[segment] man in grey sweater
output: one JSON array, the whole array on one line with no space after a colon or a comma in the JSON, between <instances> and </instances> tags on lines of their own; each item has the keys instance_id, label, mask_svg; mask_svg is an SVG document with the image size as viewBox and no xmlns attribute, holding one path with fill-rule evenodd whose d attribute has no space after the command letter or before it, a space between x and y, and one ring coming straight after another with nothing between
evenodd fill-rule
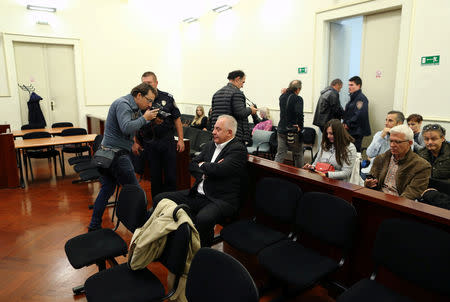
<instances>
[{"instance_id":1,"label":"man in grey sweater","mask_svg":"<svg viewBox=\"0 0 450 302\"><path fill-rule=\"evenodd\" d=\"M157 116L158 109L153 110L149 110L154 99L157 93L155 89L146 83L142 83L132 89L131 93L118 99L111 104L106 121L104 136L101 148L107 148L115 150L115 157L111 165L108 169L102 169L101 185L100 191L95 201L91 221L88 227L88 231L92 231L101 228L102 218L107 202L113 193L117 184L138 184L135 174L134 169L129 156L134 140L135 132L139 130L143 125ZM146 110L144 114L140 110Z\"/></svg>"}]
</instances>

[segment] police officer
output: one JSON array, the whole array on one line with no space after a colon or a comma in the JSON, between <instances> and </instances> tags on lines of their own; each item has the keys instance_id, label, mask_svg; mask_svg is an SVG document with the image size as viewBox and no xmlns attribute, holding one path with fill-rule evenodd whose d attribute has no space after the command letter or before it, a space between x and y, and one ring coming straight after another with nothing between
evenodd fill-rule
<instances>
[{"instance_id":1,"label":"police officer","mask_svg":"<svg viewBox=\"0 0 450 302\"><path fill-rule=\"evenodd\" d=\"M148 121L156 119L158 110L148 110L156 96L156 89L147 84L143 83L132 89L131 93L118 99L111 104L108 114L101 148L113 149L115 156L110 167L102 170L101 184L101 188L95 201L91 221L88 227L88 231L92 231L101 228L102 218L107 202L113 193L117 184L138 184L132 164L129 156L133 145L133 139L136 133L143 125L148 124ZM143 115L141 111L144 111Z\"/></svg>"},{"instance_id":2,"label":"police officer","mask_svg":"<svg viewBox=\"0 0 450 302\"><path fill-rule=\"evenodd\" d=\"M153 121L140 130L143 135L141 145L138 141L133 147L133 152L136 154L144 149L146 159L149 161L150 166L151 188L152 197L156 196L158 193L176 190L176 151L183 152L185 148L183 140L183 132L179 109L177 107L172 95L157 89L158 82L155 73L148 71L143 74L141 78L142 82L150 85L158 91L152 107L160 107L158 115ZM178 143L174 138L174 127L178 136Z\"/></svg>"}]
</instances>

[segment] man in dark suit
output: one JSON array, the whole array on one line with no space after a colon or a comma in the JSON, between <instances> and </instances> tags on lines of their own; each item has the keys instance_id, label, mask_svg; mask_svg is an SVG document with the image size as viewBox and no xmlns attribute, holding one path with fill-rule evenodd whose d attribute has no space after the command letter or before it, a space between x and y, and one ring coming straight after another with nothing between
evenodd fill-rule
<instances>
[{"instance_id":1,"label":"man in dark suit","mask_svg":"<svg viewBox=\"0 0 450 302\"><path fill-rule=\"evenodd\" d=\"M154 198L153 203L154 209L160 200L167 198L172 200L178 204L187 204L191 209L191 213L195 218L196 227L199 232L202 246L210 246L213 238L213 231L215 224L224 218L231 216L237 212L240 204L241 194L247 173L246 165L247 161L247 150L243 144L235 136L237 126L237 122L232 116L226 115L221 115L217 120L214 126L213 135L213 141L209 142L205 145L204 149L198 156L194 158L190 164L190 172L196 179L195 183L191 189L173 192L167 192L159 194Z\"/></svg>"}]
</instances>

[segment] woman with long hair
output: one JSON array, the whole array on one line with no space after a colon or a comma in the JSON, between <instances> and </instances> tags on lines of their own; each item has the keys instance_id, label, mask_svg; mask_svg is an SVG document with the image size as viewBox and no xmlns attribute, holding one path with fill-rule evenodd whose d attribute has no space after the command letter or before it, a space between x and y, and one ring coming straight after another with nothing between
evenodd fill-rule
<instances>
[{"instance_id":1,"label":"woman with long hair","mask_svg":"<svg viewBox=\"0 0 450 302\"><path fill-rule=\"evenodd\" d=\"M336 119L332 119L325 124L324 128L325 132L322 137L322 141L316 158L313 164L307 164L302 168L314 170L321 175L334 179L338 179L348 181L350 178L355 161L357 152L354 143L354 138L349 134L340 121ZM315 167L320 163L330 164L321 166L330 166L334 167L334 171L330 170L322 172Z\"/></svg>"},{"instance_id":2,"label":"woman with long hair","mask_svg":"<svg viewBox=\"0 0 450 302\"><path fill-rule=\"evenodd\" d=\"M207 121L208 119L205 114L203 106L199 105L196 109L196 113L194 118L190 125L192 127L203 130L208 130L206 129L207 125Z\"/></svg>"}]
</instances>

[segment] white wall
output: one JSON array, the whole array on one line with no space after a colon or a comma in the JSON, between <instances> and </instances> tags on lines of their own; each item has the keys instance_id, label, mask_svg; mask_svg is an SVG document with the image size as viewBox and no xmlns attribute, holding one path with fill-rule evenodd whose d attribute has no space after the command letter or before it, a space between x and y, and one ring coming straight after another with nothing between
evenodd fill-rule
<instances>
[{"instance_id":1,"label":"white wall","mask_svg":"<svg viewBox=\"0 0 450 302\"><path fill-rule=\"evenodd\" d=\"M320 91L326 83L321 63L326 61L317 47L318 16L320 12L351 8L352 13L344 17L357 16L362 11L357 7L368 6L373 10L382 9L389 3L405 4L413 9L404 12L410 22L403 24L402 30L407 33L405 46L400 46L401 53L399 73L407 79L399 84L394 107L408 113L420 112L426 119L446 121L443 125L450 129L450 108L444 89L450 69L448 57L450 49L448 13L450 9L450 0L396 0L352 1L326 0L318 1L296 0L242 0L231 10L221 14L210 12L202 15L197 23L183 24L173 16L184 9L175 9L172 1L116 0L75 0L57 1L66 4L55 14L55 23L52 27L34 24L21 0L1 0L0 5L0 32L38 36L72 38L80 41L82 78L77 84L82 86L81 123L86 112L105 114L108 106L115 98L126 93L139 82L142 71L153 70L158 74L160 89L172 92L182 111L192 114L196 104L209 105L214 92L227 83L226 77L229 71L240 68L247 73L247 81L244 87L245 95L261 107L269 107L277 123L278 98L282 87L286 87L290 80L298 78L303 82L302 96L305 102L305 125L311 125L312 113ZM8 121L16 128L20 126L18 100L12 97L0 97L0 122ZM420 67L420 56L441 54L440 66ZM308 73L304 75L297 74L297 67L308 67ZM12 96L17 86L16 79L9 83Z\"/></svg>"}]
</instances>

